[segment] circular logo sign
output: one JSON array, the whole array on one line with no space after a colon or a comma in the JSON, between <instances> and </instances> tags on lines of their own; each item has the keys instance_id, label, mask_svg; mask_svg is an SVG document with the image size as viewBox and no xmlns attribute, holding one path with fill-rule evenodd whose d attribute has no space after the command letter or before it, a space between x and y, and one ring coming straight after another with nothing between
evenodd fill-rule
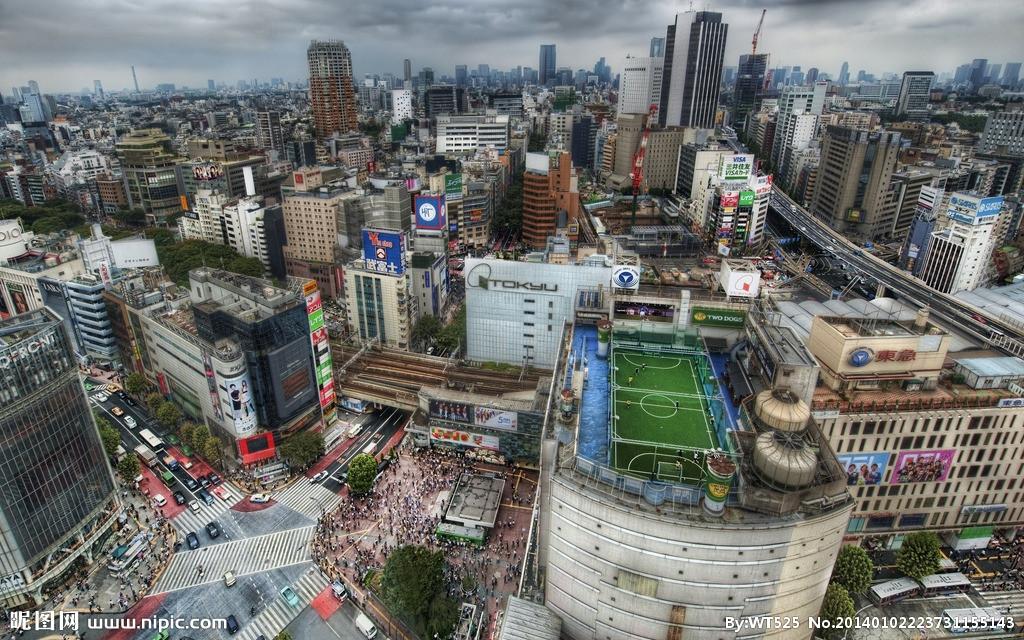
<instances>
[{"instance_id":1,"label":"circular logo sign","mask_svg":"<svg viewBox=\"0 0 1024 640\"><path fill-rule=\"evenodd\" d=\"M707 484L707 494L712 498L716 500L721 500L727 496L729 489L729 485L711 482Z\"/></svg>"},{"instance_id":2,"label":"circular logo sign","mask_svg":"<svg viewBox=\"0 0 1024 640\"><path fill-rule=\"evenodd\" d=\"M375 247L375 255L376 259L382 261L387 259L387 252L386 248L382 247Z\"/></svg>"},{"instance_id":3,"label":"circular logo sign","mask_svg":"<svg viewBox=\"0 0 1024 640\"><path fill-rule=\"evenodd\" d=\"M433 222L437 216L437 211L435 206L428 202L424 202L419 206L418 214L421 220L425 222Z\"/></svg>"},{"instance_id":4,"label":"circular logo sign","mask_svg":"<svg viewBox=\"0 0 1024 640\"><path fill-rule=\"evenodd\" d=\"M700 322L706 320L707 318L706 314L702 312L696 312L693 316L694 320Z\"/></svg>"},{"instance_id":5,"label":"circular logo sign","mask_svg":"<svg viewBox=\"0 0 1024 640\"><path fill-rule=\"evenodd\" d=\"M850 353L849 361L852 366L859 367L867 366L873 359L873 352L867 348L859 348Z\"/></svg>"},{"instance_id":6,"label":"circular logo sign","mask_svg":"<svg viewBox=\"0 0 1024 640\"><path fill-rule=\"evenodd\" d=\"M635 269L631 267L620 267L613 273L613 280L616 286L620 288L632 288L638 284L638 275Z\"/></svg>"}]
</instances>

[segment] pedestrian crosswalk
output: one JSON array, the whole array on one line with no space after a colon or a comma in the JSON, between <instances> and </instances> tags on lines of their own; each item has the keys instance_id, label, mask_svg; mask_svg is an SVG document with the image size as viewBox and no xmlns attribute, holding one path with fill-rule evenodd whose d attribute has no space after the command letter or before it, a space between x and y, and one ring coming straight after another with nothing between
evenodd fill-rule
<instances>
[{"instance_id":1,"label":"pedestrian crosswalk","mask_svg":"<svg viewBox=\"0 0 1024 640\"><path fill-rule=\"evenodd\" d=\"M243 627L238 640L253 640L261 634L267 638L273 638L295 619L324 588L329 583L317 567L313 566L296 581L291 586L299 598L299 602L297 606L290 605L281 597L276 598Z\"/></svg>"},{"instance_id":2,"label":"pedestrian crosswalk","mask_svg":"<svg viewBox=\"0 0 1024 640\"><path fill-rule=\"evenodd\" d=\"M226 500L214 495L214 501L210 506L199 500L200 510L194 513L189 507L175 517L171 518L171 522L175 528L183 534L190 532L201 532L208 522L215 520L227 511L235 504L245 497L240 490L229 483L225 482L218 486L228 495Z\"/></svg>"},{"instance_id":3,"label":"pedestrian crosswalk","mask_svg":"<svg viewBox=\"0 0 1024 640\"><path fill-rule=\"evenodd\" d=\"M174 554L168 567L158 580L154 593L173 591L222 580L225 572L232 571L237 577L310 561L309 544L314 534L315 526L308 526L201 548L191 551L180 551ZM204 569L200 575L199 566Z\"/></svg>"},{"instance_id":4,"label":"pedestrian crosswalk","mask_svg":"<svg viewBox=\"0 0 1024 640\"><path fill-rule=\"evenodd\" d=\"M341 500L341 496L316 483L311 483L306 479L301 477L273 496L273 500L313 520L318 519L322 513L330 513Z\"/></svg>"},{"instance_id":5,"label":"pedestrian crosswalk","mask_svg":"<svg viewBox=\"0 0 1024 640\"><path fill-rule=\"evenodd\" d=\"M1024 591L1020 590L1011 590L1007 591L979 591L989 606L994 607L1002 612L1012 616L1016 620L1024 620Z\"/></svg>"}]
</instances>

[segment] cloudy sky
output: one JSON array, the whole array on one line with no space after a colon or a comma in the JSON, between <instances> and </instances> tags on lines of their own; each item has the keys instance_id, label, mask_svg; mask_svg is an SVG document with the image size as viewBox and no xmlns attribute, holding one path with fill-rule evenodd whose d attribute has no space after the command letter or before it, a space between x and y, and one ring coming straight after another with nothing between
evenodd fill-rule
<instances>
[{"instance_id":1,"label":"cloudy sky","mask_svg":"<svg viewBox=\"0 0 1024 640\"><path fill-rule=\"evenodd\" d=\"M454 64L537 67L539 43L557 43L557 65L592 68L598 56L605 56L617 72L625 54L646 55L651 36L662 36L674 13L689 5L683 0L107 0L0 0L0 92L35 78L45 92L76 91L99 78L108 90L130 86L130 65L134 63L143 89L162 82L204 87L208 78L234 83L241 79L281 77L292 81L305 77L305 48L311 38L340 38L352 49L356 75L387 72L401 73L403 58L411 58L414 70L430 65L437 74L453 74ZM693 6L722 12L730 27L726 64L735 65L739 54L749 51L750 37L763 7L768 9L759 50L771 53L773 65L816 66L835 76L843 60L849 60L852 75L861 69L878 74L913 69L945 71L978 56L996 63L1024 60L1024 2L1017 0L709 0Z\"/></svg>"}]
</instances>

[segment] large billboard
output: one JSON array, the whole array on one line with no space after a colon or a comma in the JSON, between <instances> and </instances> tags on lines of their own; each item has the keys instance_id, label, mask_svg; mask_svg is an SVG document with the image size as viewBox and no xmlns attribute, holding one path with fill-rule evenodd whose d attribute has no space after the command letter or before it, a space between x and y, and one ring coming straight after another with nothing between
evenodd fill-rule
<instances>
[{"instance_id":1,"label":"large billboard","mask_svg":"<svg viewBox=\"0 0 1024 640\"><path fill-rule=\"evenodd\" d=\"M851 486L878 485L884 477L890 454L882 452L842 454L837 455L838 460L845 470L847 477L847 484Z\"/></svg>"},{"instance_id":2,"label":"large billboard","mask_svg":"<svg viewBox=\"0 0 1024 640\"><path fill-rule=\"evenodd\" d=\"M731 156L723 156L720 161L719 176L722 180L729 181L747 181L752 173L754 158L752 155L733 155Z\"/></svg>"},{"instance_id":3,"label":"large billboard","mask_svg":"<svg viewBox=\"0 0 1024 640\"><path fill-rule=\"evenodd\" d=\"M495 436L476 434L462 431L446 429L438 427L431 428L430 435L431 439L443 442L451 443L478 448L483 448L497 451L499 448L499 438Z\"/></svg>"},{"instance_id":4,"label":"large billboard","mask_svg":"<svg viewBox=\"0 0 1024 640\"><path fill-rule=\"evenodd\" d=\"M738 191L723 191L720 200L720 207L723 209L732 209L738 206L740 194Z\"/></svg>"},{"instance_id":5,"label":"large billboard","mask_svg":"<svg viewBox=\"0 0 1024 640\"><path fill-rule=\"evenodd\" d=\"M193 178L198 181L209 181L224 177L224 172L222 166L216 163L206 163L193 166L192 172L193 174Z\"/></svg>"},{"instance_id":6,"label":"large billboard","mask_svg":"<svg viewBox=\"0 0 1024 640\"><path fill-rule=\"evenodd\" d=\"M461 173L455 174L447 174L445 177L445 195L448 202L454 201L462 199L463 194L462 190L463 186L463 177Z\"/></svg>"},{"instance_id":7,"label":"large billboard","mask_svg":"<svg viewBox=\"0 0 1024 640\"><path fill-rule=\"evenodd\" d=\"M445 231L447 227L445 197L443 196L417 195L415 199L415 226L418 231Z\"/></svg>"},{"instance_id":8,"label":"large billboard","mask_svg":"<svg viewBox=\"0 0 1024 640\"><path fill-rule=\"evenodd\" d=\"M950 449L946 450L913 450L900 452L897 457L891 479L891 484L901 484L919 482L942 482L946 480L956 454L956 450Z\"/></svg>"},{"instance_id":9,"label":"large billboard","mask_svg":"<svg viewBox=\"0 0 1024 640\"><path fill-rule=\"evenodd\" d=\"M9 311L12 315L17 315L29 312L28 298L26 294L24 285L8 281L6 286L11 302L11 307Z\"/></svg>"},{"instance_id":10,"label":"large billboard","mask_svg":"<svg viewBox=\"0 0 1024 640\"><path fill-rule=\"evenodd\" d=\"M306 409L311 401L316 396L318 385L313 378L314 374L310 367L309 344L303 337L298 338L282 346L267 354L267 365L270 372L277 418L283 421L294 417L298 411Z\"/></svg>"},{"instance_id":11,"label":"large billboard","mask_svg":"<svg viewBox=\"0 0 1024 640\"><path fill-rule=\"evenodd\" d=\"M733 263L723 260L719 276L719 281L727 296L734 297L755 298L759 295L760 271L746 271L739 268L733 268Z\"/></svg>"},{"instance_id":12,"label":"large billboard","mask_svg":"<svg viewBox=\"0 0 1024 640\"><path fill-rule=\"evenodd\" d=\"M993 222L1002 209L1003 201L1003 196L982 197L961 193L955 193L950 197L949 206L947 212L949 218L955 221L973 225Z\"/></svg>"},{"instance_id":13,"label":"large billboard","mask_svg":"<svg viewBox=\"0 0 1024 640\"><path fill-rule=\"evenodd\" d=\"M693 307L691 311L691 323L695 325L729 328L742 328L745 322L746 312L744 311L724 309L716 309L701 307Z\"/></svg>"},{"instance_id":14,"label":"large billboard","mask_svg":"<svg viewBox=\"0 0 1024 640\"><path fill-rule=\"evenodd\" d=\"M619 300L614 303L614 313L616 318L643 319L657 321L670 322L674 319L675 309L672 305L654 303L638 302Z\"/></svg>"},{"instance_id":15,"label":"large billboard","mask_svg":"<svg viewBox=\"0 0 1024 640\"><path fill-rule=\"evenodd\" d=\"M221 387L226 391L228 404L236 435L241 436L247 435L255 431L257 423L257 416L252 394L252 384L247 370L237 375L223 380Z\"/></svg>"},{"instance_id":16,"label":"large billboard","mask_svg":"<svg viewBox=\"0 0 1024 640\"><path fill-rule=\"evenodd\" d=\"M517 413L512 411L507 411L477 406L474 412L474 423L479 426L496 429L512 431L516 430L517 426Z\"/></svg>"},{"instance_id":17,"label":"large billboard","mask_svg":"<svg viewBox=\"0 0 1024 640\"><path fill-rule=\"evenodd\" d=\"M612 282L615 287L620 289L635 290L639 288L640 280L640 274L639 267L634 265L617 265L613 268L612 275Z\"/></svg>"},{"instance_id":18,"label":"large billboard","mask_svg":"<svg viewBox=\"0 0 1024 640\"><path fill-rule=\"evenodd\" d=\"M430 400L428 406L430 417L448 421L460 422L466 424L472 424L474 420L474 407L470 404L456 402L436 400Z\"/></svg>"},{"instance_id":19,"label":"large billboard","mask_svg":"<svg viewBox=\"0 0 1024 640\"><path fill-rule=\"evenodd\" d=\"M745 190L740 192L739 199L739 206L744 207L748 207L753 205L755 197L755 191Z\"/></svg>"},{"instance_id":20,"label":"large billboard","mask_svg":"<svg viewBox=\"0 0 1024 640\"><path fill-rule=\"evenodd\" d=\"M159 266L159 261L154 240L150 239L125 239L114 241L110 243L115 265L121 269L151 266Z\"/></svg>"},{"instance_id":21,"label":"large billboard","mask_svg":"<svg viewBox=\"0 0 1024 640\"><path fill-rule=\"evenodd\" d=\"M407 267L404 237L400 232L371 229L363 229L362 234L363 255L366 268L374 271L396 275L403 274Z\"/></svg>"},{"instance_id":22,"label":"large billboard","mask_svg":"<svg viewBox=\"0 0 1024 640\"><path fill-rule=\"evenodd\" d=\"M333 365L328 334L326 330L322 305L321 295L315 280L310 280L303 286L303 293L305 297L310 333L315 372L321 409L328 415L335 402L335 389L333 379Z\"/></svg>"}]
</instances>

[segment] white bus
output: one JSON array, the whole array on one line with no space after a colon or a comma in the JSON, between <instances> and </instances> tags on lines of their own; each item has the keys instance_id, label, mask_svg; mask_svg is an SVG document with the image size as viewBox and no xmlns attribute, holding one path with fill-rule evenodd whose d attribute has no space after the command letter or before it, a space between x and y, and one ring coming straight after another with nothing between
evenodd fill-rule
<instances>
[{"instance_id":1,"label":"white bus","mask_svg":"<svg viewBox=\"0 0 1024 640\"><path fill-rule=\"evenodd\" d=\"M131 544L125 553L118 558L112 560L108 565L108 569L113 576L118 576L131 570L140 559L144 557L145 553L149 547L149 541L144 535Z\"/></svg>"},{"instance_id":2,"label":"white bus","mask_svg":"<svg viewBox=\"0 0 1024 640\"><path fill-rule=\"evenodd\" d=\"M916 581L910 578L906 577L889 581L872 586L868 593L868 598L878 606L884 606L917 595L921 588Z\"/></svg>"},{"instance_id":3,"label":"white bus","mask_svg":"<svg viewBox=\"0 0 1024 640\"><path fill-rule=\"evenodd\" d=\"M139 436L152 450L157 451L163 449L165 445L161 439L157 437L148 429L143 429L139 431Z\"/></svg>"},{"instance_id":4,"label":"white bus","mask_svg":"<svg viewBox=\"0 0 1024 640\"><path fill-rule=\"evenodd\" d=\"M955 573L949 573L935 574L923 577L920 581L923 596L928 596L952 593L965 591L970 588L971 584L969 579L961 573L957 572Z\"/></svg>"},{"instance_id":5,"label":"white bus","mask_svg":"<svg viewBox=\"0 0 1024 640\"><path fill-rule=\"evenodd\" d=\"M1008 634L1014 630L1014 624L1012 616L1004 614L994 607L978 608L947 609L943 611L943 625L945 629L954 634L973 633L984 631L994 631Z\"/></svg>"}]
</instances>

